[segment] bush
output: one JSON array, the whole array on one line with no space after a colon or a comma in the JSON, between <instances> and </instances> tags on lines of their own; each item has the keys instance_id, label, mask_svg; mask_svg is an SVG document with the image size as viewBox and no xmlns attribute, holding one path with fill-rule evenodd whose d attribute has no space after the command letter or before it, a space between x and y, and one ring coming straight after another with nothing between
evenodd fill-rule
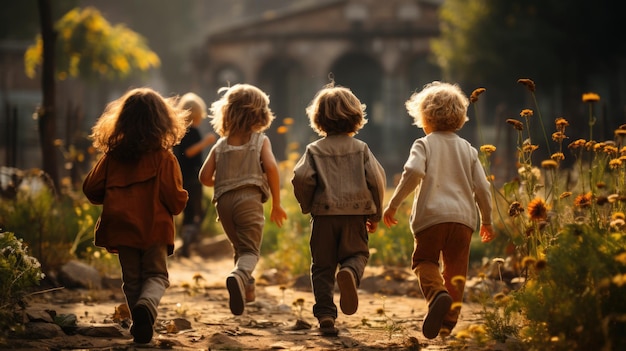
<instances>
[{"instance_id":1,"label":"bush","mask_svg":"<svg viewBox=\"0 0 626 351\"><path fill-rule=\"evenodd\" d=\"M16 238L14 234L9 232L0 232L0 287L0 330L7 331L12 328L15 323L14 313L19 306L23 306L23 300L27 293L35 286L39 285L40 281L44 278L39 261L27 253L27 248L21 239Z\"/></svg>"}]
</instances>

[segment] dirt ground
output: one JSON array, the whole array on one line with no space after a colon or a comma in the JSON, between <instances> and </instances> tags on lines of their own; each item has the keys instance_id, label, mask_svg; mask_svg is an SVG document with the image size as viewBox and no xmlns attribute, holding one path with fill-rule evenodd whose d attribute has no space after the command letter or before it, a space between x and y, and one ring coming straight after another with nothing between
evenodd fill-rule
<instances>
[{"instance_id":1,"label":"dirt ground","mask_svg":"<svg viewBox=\"0 0 626 351\"><path fill-rule=\"evenodd\" d=\"M121 289L85 290L61 290L38 295L29 302L28 310L52 310L58 314L76 314L79 325L115 326L122 332L118 337L98 336L66 335L37 340L9 339L9 348L21 350L132 350L136 349L147 350L332 350L496 350L498 345L470 345L453 337L428 340L421 333L421 326L427 307L409 270L400 273L401 279L393 278L388 271L378 267L368 267L364 277L368 282L369 290L359 290L359 310L353 315L347 316L340 312L337 321L338 337L321 336L312 313L313 295L306 287L298 288L292 283L270 284L271 279L257 278L257 300L247 305L243 316L233 316L228 307L228 294L225 288L225 277L232 267L232 259L206 260L197 256L170 260L170 286L160 304L155 336L149 345L134 344L127 328L128 321L115 321L116 307L124 303ZM469 325L481 323L480 306L465 303L457 330L467 329ZM397 295L394 290L404 290L405 295ZM334 300L338 305L339 297L338 292Z\"/></svg>"}]
</instances>

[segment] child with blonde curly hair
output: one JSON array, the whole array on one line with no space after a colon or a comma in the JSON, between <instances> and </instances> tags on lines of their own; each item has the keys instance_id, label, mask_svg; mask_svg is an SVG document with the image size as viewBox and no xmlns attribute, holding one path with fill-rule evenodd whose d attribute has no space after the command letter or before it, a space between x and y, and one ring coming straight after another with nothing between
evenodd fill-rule
<instances>
[{"instance_id":1,"label":"child with blonde curly hair","mask_svg":"<svg viewBox=\"0 0 626 351\"><path fill-rule=\"evenodd\" d=\"M83 184L83 192L92 203L103 205L102 213L95 227L95 245L106 248L109 252L118 254L122 272L123 290L133 321L131 332L136 343L149 343L153 335L153 325L157 316L157 308L165 291L169 287L167 257L173 254L175 230L173 216L179 214L186 205L188 194L183 188L181 170L171 148L181 140L186 130L186 111L176 110L173 99L166 99L150 88L140 88L131 90L109 104L94 126L91 136L95 148L104 153L87 175Z\"/></svg>"},{"instance_id":2,"label":"child with blonde curly hair","mask_svg":"<svg viewBox=\"0 0 626 351\"><path fill-rule=\"evenodd\" d=\"M275 117L269 107L269 97L257 87L247 84L238 84L218 90L224 95L212 104L210 109L214 130L221 136L211 150L200 171L199 178L202 184L214 187L214 200L220 221L233 247L235 266L225 281L229 295L229 307L234 316L243 314L246 302L255 301L255 280L252 274L259 260L264 225L265 221L263 203L271 197L272 201L271 206L270 219L280 227L287 215L280 203L280 182L278 169L269 138L263 133L271 124Z\"/></svg>"},{"instance_id":3,"label":"child with blonde curly hair","mask_svg":"<svg viewBox=\"0 0 626 351\"><path fill-rule=\"evenodd\" d=\"M382 205L385 187L385 172L365 142L353 137L366 124L365 107L349 89L331 83L319 91L306 110L312 129L322 138L307 145L306 150L294 168L293 185L295 194L303 213L312 215L310 245L312 258L311 277L315 302L312 312L319 322L320 331L324 334L334 335L338 332L335 326L337 308L333 301L335 281L340 289L340 306L343 314L352 315L358 310L357 290L369 258L368 233L375 232L382 215Z\"/></svg>"},{"instance_id":4,"label":"child with blonde curly hair","mask_svg":"<svg viewBox=\"0 0 626 351\"><path fill-rule=\"evenodd\" d=\"M455 133L468 121L467 112L469 101L458 85L435 81L424 86L423 90L412 95L405 103L408 112L417 126L423 129L426 135L413 143L400 180L383 214L384 223L389 227L398 223L394 215L402 202L409 194L414 193L414 197L411 215L411 230L414 236L414 250L412 260L412 268L417 276L424 296L429 303L428 312L423 322L422 333L431 340L441 333L449 334L456 324L460 313L465 279L452 281L455 276L467 277L471 236L477 226L479 211L481 220L480 233L483 242L490 242L494 237L491 221L492 208L490 186L479 159L477 150ZM443 273L439 269L440 255L443 262ZM459 305L451 309L453 302Z\"/></svg>"}]
</instances>

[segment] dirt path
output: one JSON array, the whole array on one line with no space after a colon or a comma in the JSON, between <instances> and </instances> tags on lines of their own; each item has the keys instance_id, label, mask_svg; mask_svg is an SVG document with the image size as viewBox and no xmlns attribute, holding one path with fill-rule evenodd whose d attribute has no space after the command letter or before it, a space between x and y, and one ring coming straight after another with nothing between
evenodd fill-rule
<instances>
[{"instance_id":1,"label":"dirt path","mask_svg":"<svg viewBox=\"0 0 626 351\"><path fill-rule=\"evenodd\" d=\"M10 339L10 349L49 349L128 350L136 349L213 350L386 350L449 350L456 342L454 338L427 340L421 333L421 325L427 303L420 297L389 295L360 291L359 310L353 315L347 316L340 313L336 323L340 334L336 337L325 337L318 332L316 319L312 315L313 294L309 291L301 291L285 285L285 290L278 285L257 286L257 301L247 305L243 316L233 316L228 309L228 295L224 285L224 279L232 264L232 260L206 261L198 257L170 262L170 279L172 284L162 301L156 326L157 333L149 345L135 345L127 329L119 328L123 333L119 337L90 337L79 335L72 335L36 340ZM120 325L113 321L116 307L124 302L120 289L94 291L74 291L64 290L45 294L30 302L29 310L54 310L57 314L76 314L79 325ZM480 323L479 306L466 303L457 329L461 330L472 324ZM369 267L364 276L372 278L380 274L381 268ZM465 350L485 350L484 346L465 348ZM303 303L301 310L294 302L299 300ZM196 285L194 277L202 276ZM383 283L386 277L379 277Z\"/></svg>"}]
</instances>

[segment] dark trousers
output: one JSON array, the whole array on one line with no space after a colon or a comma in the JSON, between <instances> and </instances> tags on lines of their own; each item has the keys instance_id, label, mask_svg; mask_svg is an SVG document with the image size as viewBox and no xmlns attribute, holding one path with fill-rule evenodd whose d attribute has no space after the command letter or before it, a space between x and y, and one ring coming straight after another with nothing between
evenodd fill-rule
<instances>
[{"instance_id":1,"label":"dark trousers","mask_svg":"<svg viewBox=\"0 0 626 351\"><path fill-rule=\"evenodd\" d=\"M312 229L310 241L310 246L312 258L311 277L315 302L313 309L314 317L331 316L337 319L337 308L333 301L337 267L350 269L354 275L358 286L369 258L368 235L366 224L366 217L362 215L340 215L336 216L313 216L312 221Z\"/></svg>"}]
</instances>

